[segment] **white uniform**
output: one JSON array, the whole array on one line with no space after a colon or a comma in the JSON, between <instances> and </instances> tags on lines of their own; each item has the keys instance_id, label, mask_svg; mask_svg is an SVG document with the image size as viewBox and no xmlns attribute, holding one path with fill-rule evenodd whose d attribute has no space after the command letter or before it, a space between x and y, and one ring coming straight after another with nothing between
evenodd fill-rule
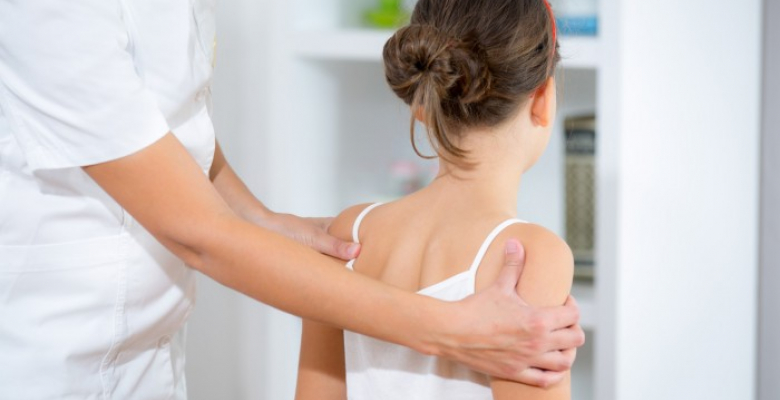
<instances>
[{"instance_id":1,"label":"white uniform","mask_svg":"<svg viewBox=\"0 0 780 400\"><path fill-rule=\"evenodd\" d=\"M214 45L213 0L0 0L0 399L186 399L184 375L184 325L195 299L194 273L168 251L84 173L80 167L123 157L149 146L171 130L207 174L214 156L214 134L208 108Z\"/></svg>"}]
</instances>

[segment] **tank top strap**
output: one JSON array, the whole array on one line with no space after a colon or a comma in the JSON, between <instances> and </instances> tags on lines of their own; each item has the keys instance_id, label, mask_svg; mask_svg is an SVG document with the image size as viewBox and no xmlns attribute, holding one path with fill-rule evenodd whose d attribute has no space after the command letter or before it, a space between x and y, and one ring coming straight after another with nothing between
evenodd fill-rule
<instances>
[{"instance_id":1,"label":"tank top strap","mask_svg":"<svg viewBox=\"0 0 780 400\"><path fill-rule=\"evenodd\" d=\"M370 205L363 209L355 220L353 224L352 231L352 239L354 243L359 243L359 228L362 221L369 212L383 203L379 202ZM347 261L346 267L352 271L355 259Z\"/></svg>"},{"instance_id":2,"label":"tank top strap","mask_svg":"<svg viewBox=\"0 0 780 400\"><path fill-rule=\"evenodd\" d=\"M482 244L478 252L469 269L469 272L473 275L475 275L488 249L498 235L506 228L511 225L519 223L528 223L526 221L515 218L511 218L503 222L497 226L491 231Z\"/></svg>"},{"instance_id":3,"label":"tank top strap","mask_svg":"<svg viewBox=\"0 0 780 400\"><path fill-rule=\"evenodd\" d=\"M359 228L362 221L369 212L375 208L383 204L383 203L379 202L370 205L363 209L355 220L353 224L352 233L352 238L354 243L360 243L359 238Z\"/></svg>"}]
</instances>

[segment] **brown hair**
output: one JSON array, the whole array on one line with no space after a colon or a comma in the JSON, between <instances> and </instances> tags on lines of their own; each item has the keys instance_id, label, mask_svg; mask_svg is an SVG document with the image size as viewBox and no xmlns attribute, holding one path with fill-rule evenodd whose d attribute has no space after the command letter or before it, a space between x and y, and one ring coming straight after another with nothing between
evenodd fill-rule
<instances>
[{"instance_id":1,"label":"brown hair","mask_svg":"<svg viewBox=\"0 0 780 400\"><path fill-rule=\"evenodd\" d=\"M468 151L458 147L454 140L461 136L460 127L490 127L501 123L514 113L530 94L551 76L559 59L553 16L545 0L419 0L413 12L410 24L397 31L385 44L383 52L386 79L395 93L410 106L412 111L411 134L415 152L422 157L414 141L414 116L421 116L427 128L429 140L440 157L452 156L458 161L464 162Z\"/></svg>"}]
</instances>

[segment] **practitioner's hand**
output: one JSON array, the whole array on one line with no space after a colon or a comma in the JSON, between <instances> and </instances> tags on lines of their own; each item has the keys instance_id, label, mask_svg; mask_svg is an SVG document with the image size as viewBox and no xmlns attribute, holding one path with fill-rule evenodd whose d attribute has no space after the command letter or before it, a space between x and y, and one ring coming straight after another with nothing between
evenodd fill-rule
<instances>
[{"instance_id":1,"label":"practitioner's hand","mask_svg":"<svg viewBox=\"0 0 780 400\"><path fill-rule=\"evenodd\" d=\"M361 247L355 243L344 242L328 234L328 228L334 218L303 218L290 214L274 213L259 223L264 227L284 235L310 247L324 254L344 260L348 260L356 258Z\"/></svg>"},{"instance_id":2,"label":"practitioner's hand","mask_svg":"<svg viewBox=\"0 0 780 400\"><path fill-rule=\"evenodd\" d=\"M545 387L561 381L574 362L577 348L584 343L584 334L579 324L579 308L571 296L564 306L540 308L530 306L518 296L516 289L524 263L524 250L518 241L511 240L507 242L505 264L498 279L491 287L452 305L457 308L449 322L456 325L454 331L463 333L443 339L444 347L439 349L442 355L460 362L472 368L497 377L518 381L529 385Z\"/></svg>"}]
</instances>

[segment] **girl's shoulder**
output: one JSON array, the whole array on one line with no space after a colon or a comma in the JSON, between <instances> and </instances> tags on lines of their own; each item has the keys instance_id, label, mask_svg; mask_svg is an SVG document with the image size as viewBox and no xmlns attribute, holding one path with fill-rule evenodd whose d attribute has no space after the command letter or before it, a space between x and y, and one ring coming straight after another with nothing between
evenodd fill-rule
<instances>
[{"instance_id":1,"label":"girl's shoulder","mask_svg":"<svg viewBox=\"0 0 780 400\"><path fill-rule=\"evenodd\" d=\"M328 232L333 236L346 241L354 241L353 236L353 230L355 223L362 212L366 210L369 207L373 205L373 203L366 203L364 204L355 205L345 209L334 218L329 227Z\"/></svg>"},{"instance_id":2,"label":"girl's shoulder","mask_svg":"<svg viewBox=\"0 0 780 400\"><path fill-rule=\"evenodd\" d=\"M511 238L515 238L521 241L526 251L526 262L534 260L539 259L550 262L554 265L564 267L571 265L573 268L573 255L571 250L567 243L560 237L550 230L540 225L529 223L517 223L509 226L496 237L496 242L500 242L501 245Z\"/></svg>"},{"instance_id":3,"label":"girl's shoulder","mask_svg":"<svg viewBox=\"0 0 780 400\"><path fill-rule=\"evenodd\" d=\"M572 252L567 243L553 232L539 225L528 223L517 223L507 227L499 234L491 244L479 268L477 276L477 290L488 286L498 277L500 270L504 263L505 251L505 244L510 239L517 239L522 243L525 255L525 262L519 285L517 289L523 299L530 304L542 306L560 305L564 303L571 289L574 270L574 264Z\"/></svg>"}]
</instances>

